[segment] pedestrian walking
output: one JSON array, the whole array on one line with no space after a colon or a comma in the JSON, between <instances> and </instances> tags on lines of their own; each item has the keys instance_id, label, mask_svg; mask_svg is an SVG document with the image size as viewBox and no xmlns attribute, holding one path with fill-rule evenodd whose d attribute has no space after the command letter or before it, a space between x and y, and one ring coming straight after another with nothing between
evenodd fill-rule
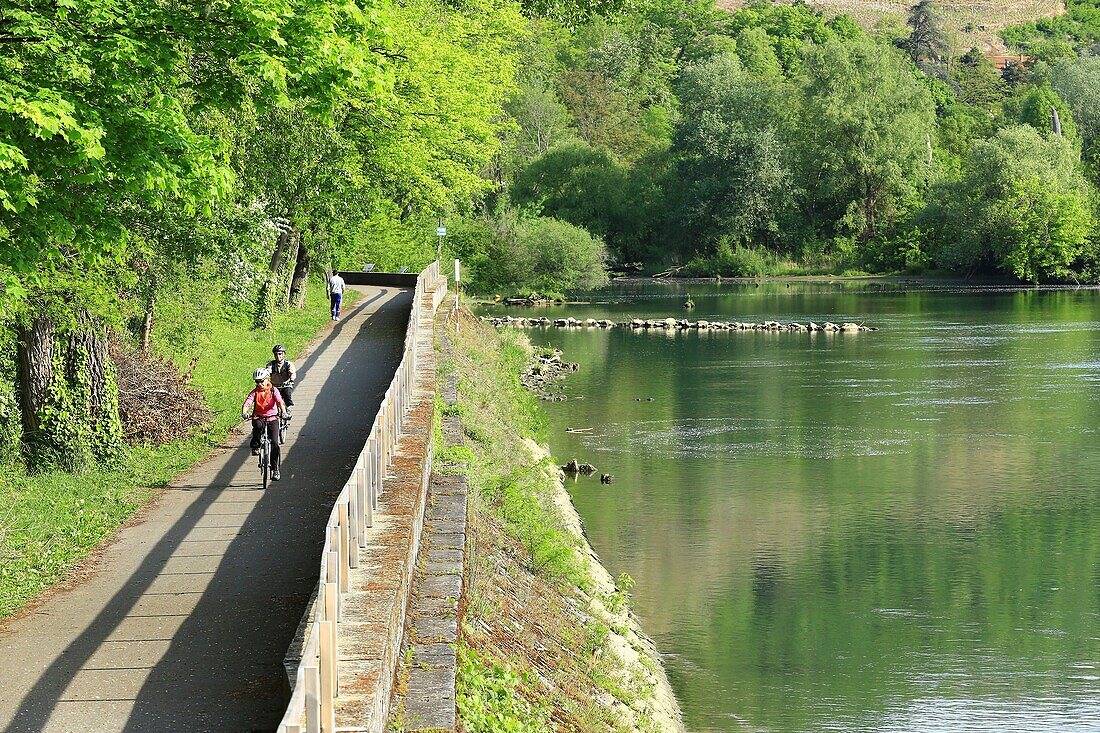
<instances>
[{"instance_id":1,"label":"pedestrian walking","mask_svg":"<svg viewBox=\"0 0 1100 733\"><path fill-rule=\"evenodd\" d=\"M342 298L345 286L345 282L339 274L334 272L328 281L328 290L330 298L331 310L331 319L334 321L340 321Z\"/></svg>"}]
</instances>

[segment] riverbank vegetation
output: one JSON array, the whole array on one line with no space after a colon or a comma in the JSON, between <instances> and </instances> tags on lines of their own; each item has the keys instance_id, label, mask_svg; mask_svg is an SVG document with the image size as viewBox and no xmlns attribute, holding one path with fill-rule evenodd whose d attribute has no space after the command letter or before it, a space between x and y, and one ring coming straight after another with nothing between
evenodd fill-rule
<instances>
[{"instance_id":1,"label":"riverbank vegetation","mask_svg":"<svg viewBox=\"0 0 1100 733\"><path fill-rule=\"evenodd\" d=\"M474 540L469 554L465 609L458 650L457 697L459 715L465 729L473 733L505 731L682 731L677 708L650 643L640 636L629 609L629 576L613 580L591 555L557 469L534 440L541 438L545 423L535 398L519 381L534 352L523 333L493 331L462 310L457 336L451 323L445 330L450 335L439 357L440 379L458 381L458 403L442 412L460 418L465 445L459 449L438 447L433 471L466 471L470 484L469 534Z\"/></svg>"}]
</instances>

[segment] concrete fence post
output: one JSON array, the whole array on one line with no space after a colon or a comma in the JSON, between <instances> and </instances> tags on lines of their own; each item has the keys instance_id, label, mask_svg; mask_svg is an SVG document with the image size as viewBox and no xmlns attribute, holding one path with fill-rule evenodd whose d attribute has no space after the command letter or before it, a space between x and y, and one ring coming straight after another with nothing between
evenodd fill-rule
<instances>
[{"instance_id":1,"label":"concrete fence post","mask_svg":"<svg viewBox=\"0 0 1100 733\"><path fill-rule=\"evenodd\" d=\"M373 463L373 484L375 491L376 509L378 505L377 502L384 493L385 489L383 481L384 475L381 458L382 451L380 438L376 438L374 442L372 459Z\"/></svg>"},{"instance_id":2,"label":"concrete fence post","mask_svg":"<svg viewBox=\"0 0 1100 733\"><path fill-rule=\"evenodd\" d=\"M328 647L331 652L328 658L328 667L333 680L333 695L338 695L339 680L338 675L338 653L337 642L338 638L339 604L340 599L337 583L326 583L325 599L326 603L326 621L331 622L328 632ZM322 630L320 636L323 640L325 636Z\"/></svg>"},{"instance_id":3,"label":"concrete fence post","mask_svg":"<svg viewBox=\"0 0 1100 733\"><path fill-rule=\"evenodd\" d=\"M331 584L338 590L340 573L339 568L340 561L338 552L330 549L326 554L326 585ZM338 593L332 600L333 614L329 619L337 623L340 619L340 609L341 600Z\"/></svg>"},{"instance_id":4,"label":"concrete fence post","mask_svg":"<svg viewBox=\"0 0 1100 733\"><path fill-rule=\"evenodd\" d=\"M345 594L350 588L350 568L358 566L357 552L358 548L357 543L352 540L352 528L350 520L350 496L347 501L341 501L338 505L338 515L340 542L340 551L342 559L341 565L340 590Z\"/></svg>"},{"instance_id":5,"label":"concrete fence post","mask_svg":"<svg viewBox=\"0 0 1100 733\"><path fill-rule=\"evenodd\" d=\"M321 621L320 626L320 706L321 730L325 733L336 733L335 722L334 700L336 692L334 675L331 662L335 651L332 647L334 621Z\"/></svg>"},{"instance_id":6,"label":"concrete fence post","mask_svg":"<svg viewBox=\"0 0 1100 733\"><path fill-rule=\"evenodd\" d=\"M359 565L359 548L363 545L362 538L363 530L362 523L361 498L360 483L358 477L359 470L356 469L349 480L346 489L349 499L348 505L349 517L349 566L356 569Z\"/></svg>"},{"instance_id":7,"label":"concrete fence post","mask_svg":"<svg viewBox=\"0 0 1100 733\"><path fill-rule=\"evenodd\" d=\"M373 527L373 513L370 500L366 467L362 464L366 461L361 460L355 471L355 491L357 499L357 504L355 522L358 529L357 541L360 548L366 547L366 528Z\"/></svg>"},{"instance_id":8,"label":"concrete fence post","mask_svg":"<svg viewBox=\"0 0 1100 733\"><path fill-rule=\"evenodd\" d=\"M382 429L381 452L381 466L383 479L389 463L390 429L388 416L389 412L389 394L387 393L380 412Z\"/></svg>"},{"instance_id":9,"label":"concrete fence post","mask_svg":"<svg viewBox=\"0 0 1100 733\"><path fill-rule=\"evenodd\" d=\"M306 733L320 733L321 727L320 676L320 668L316 662L306 665L304 669Z\"/></svg>"}]
</instances>

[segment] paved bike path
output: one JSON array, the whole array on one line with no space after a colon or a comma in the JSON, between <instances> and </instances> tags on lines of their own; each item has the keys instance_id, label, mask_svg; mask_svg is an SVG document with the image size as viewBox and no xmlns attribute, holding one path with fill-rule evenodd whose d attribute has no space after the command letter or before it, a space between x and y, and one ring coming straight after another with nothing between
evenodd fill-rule
<instances>
[{"instance_id":1,"label":"paved bike path","mask_svg":"<svg viewBox=\"0 0 1100 733\"><path fill-rule=\"evenodd\" d=\"M366 297L322 338L310 356L300 363L292 426L283 449L282 479L263 492L255 459L249 455L246 435L236 433L206 461L178 477L134 526L126 527L104 552L93 576L70 591L60 592L32 612L0 629L0 729L6 733L67 732L269 731L275 728L287 703L282 660L315 584L324 522L361 449L401 354L412 294L405 289L358 286ZM242 374L241 400L251 384ZM258 364L269 356L257 354Z\"/></svg>"}]
</instances>

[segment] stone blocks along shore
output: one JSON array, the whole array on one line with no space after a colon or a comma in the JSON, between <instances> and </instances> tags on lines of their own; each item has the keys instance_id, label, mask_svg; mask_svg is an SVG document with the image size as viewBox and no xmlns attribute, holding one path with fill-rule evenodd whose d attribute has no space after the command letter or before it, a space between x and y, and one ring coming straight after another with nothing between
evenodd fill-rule
<instances>
[{"instance_id":1,"label":"stone blocks along shore","mask_svg":"<svg viewBox=\"0 0 1100 733\"><path fill-rule=\"evenodd\" d=\"M786 323L775 321L751 322L695 320L669 318L661 319L634 319L623 321L616 321L605 319L590 319L581 320L573 318L521 317L504 316L498 317L482 316L480 320L496 327L547 328L598 328L602 329L619 328L635 331L652 330L677 330L808 333L813 332L836 333L849 333L872 332L879 329L859 323L847 322L839 324L827 321L820 324L813 322L800 323L796 322Z\"/></svg>"}]
</instances>

